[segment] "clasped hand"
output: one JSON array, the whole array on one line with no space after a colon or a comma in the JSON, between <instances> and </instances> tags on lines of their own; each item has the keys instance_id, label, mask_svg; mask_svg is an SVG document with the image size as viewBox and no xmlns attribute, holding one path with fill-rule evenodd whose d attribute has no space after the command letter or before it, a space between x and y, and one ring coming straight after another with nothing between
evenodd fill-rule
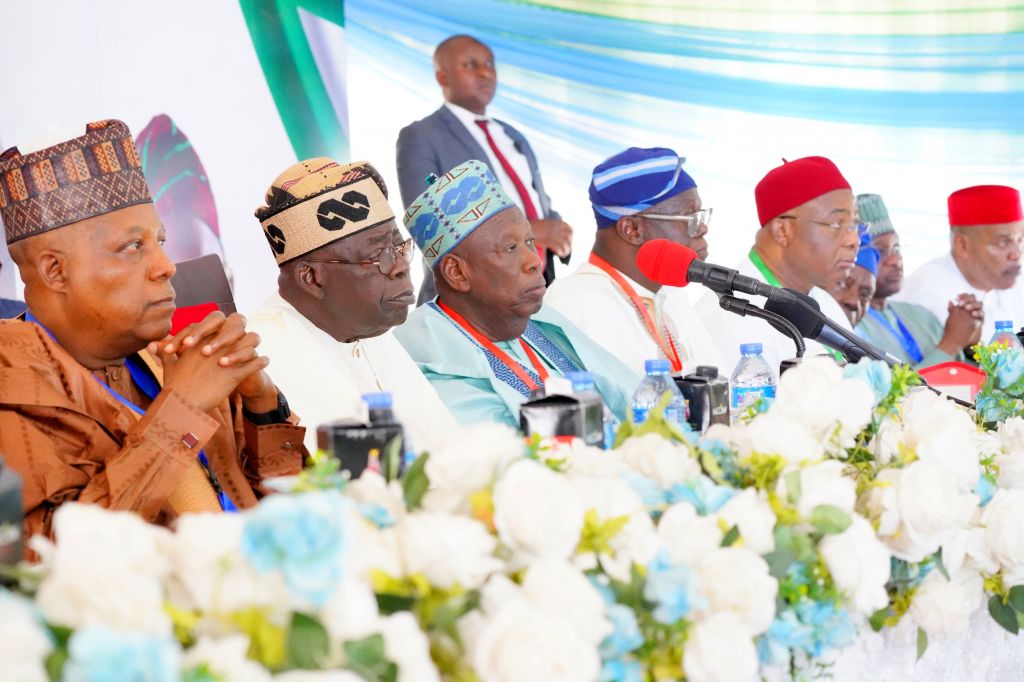
<instances>
[{"instance_id":1,"label":"clasped hand","mask_svg":"<svg viewBox=\"0 0 1024 682\"><path fill-rule=\"evenodd\" d=\"M148 344L148 352L161 363L164 375L164 387L172 389L201 410L208 411L224 400L236 389L241 395L245 408L254 413L270 412L277 407L277 389L264 371L270 360L258 354L259 334L245 331L245 317L236 313L227 316L215 310L200 322L191 324L172 337Z\"/></svg>"}]
</instances>

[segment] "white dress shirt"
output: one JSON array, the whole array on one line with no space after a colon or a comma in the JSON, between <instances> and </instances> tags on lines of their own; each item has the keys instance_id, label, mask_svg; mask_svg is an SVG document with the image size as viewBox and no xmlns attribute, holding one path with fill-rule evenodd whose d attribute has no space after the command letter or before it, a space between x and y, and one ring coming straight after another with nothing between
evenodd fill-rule
<instances>
[{"instance_id":1,"label":"white dress shirt","mask_svg":"<svg viewBox=\"0 0 1024 682\"><path fill-rule=\"evenodd\" d=\"M456 116L487 155L488 159L480 159L488 162L494 171L496 178L509 197L525 212L525 208L516 187L494 154L484 132L475 122L482 119L488 121L488 129L498 148L512 167L527 190L538 216L542 217L540 198L533 186L533 176L526 156L516 149L514 141L510 138L501 125L486 115L480 116L460 106L445 101L445 106Z\"/></svg>"},{"instance_id":2,"label":"white dress shirt","mask_svg":"<svg viewBox=\"0 0 1024 682\"><path fill-rule=\"evenodd\" d=\"M600 345L638 374L643 375L645 360L666 357L661 347L651 336L630 300L606 272L589 262L580 265L572 275L556 279L545 294L545 304L554 308ZM723 367L721 355L684 290L676 287L663 287L655 294L625 276L621 275L639 297L653 302L655 324L662 330L666 326L676 342L684 374L692 372L698 364L717 366L720 372L729 373L732 369Z\"/></svg>"},{"instance_id":3,"label":"white dress shirt","mask_svg":"<svg viewBox=\"0 0 1024 682\"><path fill-rule=\"evenodd\" d=\"M741 356L739 345L749 343L762 343L763 356L777 374L782 360L795 357L796 350L795 345L789 337L777 331L765 321L757 318L741 316L721 309L716 295L710 289L698 301L696 308L723 357L725 363L724 376L730 376ZM815 287L810 292L810 296L818 302L822 313L843 328L852 331L849 321L839 303L825 290ZM735 267L740 274L764 281L764 277L748 257ZM805 340L806 348L805 357L828 353L828 349L813 340ZM747 299L762 308L766 299L759 296L741 295Z\"/></svg>"},{"instance_id":4,"label":"white dress shirt","mask_svg":"<svg viewBox=\"0 0 1024 682\"><path fill-rule=\"evenodd\" d=\"M928 309L944 325L948 317L947 304L961 294L973 294L984 306L984 321L980 341L985 344L994 334L996 320L1012 320L1015 330L1024 325L1024 293L1018 283L1009 289L984 291L971 286L958 267L950 252L924 264L904 281L903 288L892 299L918 304Z\"/></svg>"},{"instance_id":5,"label":"white dress shirt","mask_svg":"<svg viewBox=\"0 0 1024 682\"><path fill-rule=\"evenodd\" d=\"M259 352L271 359L267 372L307 428L305 442L311 452L316 451L316 429L318 425L344 418L366 419L367 410L360 396L373 392L391 392L396 416L403 425L408 444L418 451L431 448L439 436L456 427L455 421L433 388L390 330L379 336L348 343L339 342L311 322L275 292L259 310L248 317L247 329L260 334Z\"/></svg>"}]
</instances>

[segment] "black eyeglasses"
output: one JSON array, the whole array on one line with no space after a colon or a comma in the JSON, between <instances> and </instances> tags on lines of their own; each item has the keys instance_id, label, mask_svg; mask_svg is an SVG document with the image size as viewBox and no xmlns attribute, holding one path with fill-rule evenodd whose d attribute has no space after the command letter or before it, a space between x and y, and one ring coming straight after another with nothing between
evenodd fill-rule
<instances>
[{"instance_id":1,"label":"black eyeglasses","mask_svg":"<svg viewBox=\"0 0 1024 682\"><path fill-rule=\"evenodd\" d=\"M414 251L412 238L408 238L397 246L392 245L383 248L376 259L357 260L323 259L309 259L310 262L332 263L362 265L376 265L382 274L388 276L392 274L398 265L400 259L407 264L411 263Z\"/></svg>"}]
</instances>

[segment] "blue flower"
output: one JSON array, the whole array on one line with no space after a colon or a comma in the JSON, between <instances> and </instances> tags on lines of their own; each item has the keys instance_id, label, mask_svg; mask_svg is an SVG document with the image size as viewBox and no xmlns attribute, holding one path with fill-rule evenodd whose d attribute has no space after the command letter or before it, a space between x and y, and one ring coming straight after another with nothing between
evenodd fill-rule
<instances>
[{"instance_id":1,"label":"blue flower","mask_svg":"<svg viewBox=\"0 0 1024 682\"><path fill-rule=\"evenodd\" d=\"M723 506L736 494L736 490L725 486L719 486L706 476L702 475L698 478L689 482L672 486L667 492L668 501L670 505L680 502L688 502L694 506L700 515L705 515L716 512Z\"/></svg>"},{"instance_id":2,"label":"blue flower","mask_svg":"<svg viewBox=\"0 0 1024 682\"><path fill-rule=\"evenodd\" d=\"M805 649L812 657L819 657L828 650L845 647L855 639L857 632L856 627L848 611L844 608L832 603L816 602L807 600L793 606L801 623L810 627L812 635L812 644L809 650Z\"/></svg>"},{"instance_id":3,"label":"blue flower","mask_svg":"<svg viewBox=\"0 0 1024 682\"><path fill-rule=\"evenodd\" d=\"M242 553L260 574L280 569L288 587L293 593L318 605L325 603L338 584L342 574L342 560L350 537L345 520L346 505L350 503L337 491L320 491L297 495L274 495L265 499L256 509L248 513L242 539Z\"/></svg>"},{"instance_id":4,"label":"blue flower","mask_svg":"<svg viewBox=\"0 0 1024 682\"><path fill-rule=\"evenodd\" d=\"M374 524L379 528L387 528L394 525L395 521L394 517L390 511L381 505L367 502L361 502L357 504L357 508L362 517Z\"/></svg>"},{"instance_id":5,"label":"blue flower","mask_svg":"<svg viewBox=\"0 0 1024 682\"><path fill-rule=\"evenodd\" d=\"M997 382L999 388L1005 390L1011 387L1019 381L1024 374L1024 353L1015 349L1006 349L996 355L995 371Z\"/></svg>"},{"instance_id":6,"label":"blue flower","mask_svg":"<svg viewBox=\"0 0 1024 682\"><path fill-rule=\"evenodd\" d=\"M789 660L790 652L796 650L808 652L814 648L812 628L801 622L794 611L786 609L772 623L767 632L759 639L757 644L759 659L763 664L777 664Z\"/></svg>"},{"instance_id":7,"label":"blue flower","mask_svg":"<svg viewBox=\"0 0 1024 682\"><path fill-rule=\"evenodd\" d=\"M97 627L77 630L71 637L68 645L69 657L63 669L62 681L67 682L121 682L127 680L135 682L177 682L180 678L180 650L176 642L169 638L138 634L124 634Z\"/></svg>"},{"instance_id":8,"label":"blue flower","mask_svg":"<svg viewBox=\"0 0 1024 682\"><path fill-rule=\"evenodd\" d=\"M742 481L742 470L737 463L736 453L725 443L717 438L711 439L704 437L697 442L698 447L712 454L716 462L721 469L726 481L740 488Z\"/></svg>"},{"instance_id":9,"label":"blue flower","mask_svg":"<svg viewBox=\"0 0 1024 682\"><path fill-rule=\"evenodd\" d=\"M975 409L984 422L992 422L992 423L1004 421L1009 415L1007 411L996 397L992 395L979 393L976 398Z\"/></svg>"},{"instance_id":10,"label":"blue flower","mask_svg":"<svg viewBox=\"0 0 1024 682\"><path fill-rule=\"evenodd\" d=\"M982 473L976 486L974 492L980 499L980 506L984 507L990 502L996 491L996 487L991 479L986 474Z\"/></svg>"},{"instance_id":11,"label":"blue flower","mask_svg":"<svg viewBox=\"0 0 1024 682\"><path fill-rule=\"evenodd\" d=\"M876 406L889 395L892 385L892 371L886 363L868 358L862 358L857 364L849 364L844 368L843 377L859 379L865 382L873 389Z\"/></svg>"},{"instance_id":12,"label":"blue flower","mask_svg":"<svg viewBox=\"0 0 1024 682\"><path fill-rule=\"evenodd\" d=\"M648 571L643 594L645 599L654 604L653 616L660 624L675 624L695 608L703 608L707 602L699 593L696 578L687 566L671 564L666 553L662 550L647 567Z\"/></svg>"},{"instance_id":13,"label":"blue flower","mask_svg":"<svg viewBox=\"0 0 1024 682\"><path fill-rule=\"evenodd\" d=\"M599 650L603 661L619 658L640 647L644 642L635 614L629 607L619 604L613 604L606 607L605 615L613 627L613 631L601 642Z\"/></svg>"},{"instance_id":14,"label":"blue flower","mask_svg":"<svg viewBox=\"0 0 1024 682\"><path fill-rule=\"evenodd\" d=\"M659 511L667 505L667 495L660 487L657 482L647 477L632 471L627 471L623 476L625 480L642 499L647 510L657 510Z\"/></svg>"},{"instance_id":15,"label":"blue flower","mask_svg":"<svg viewBox=\"0 0 1024 682\"><path fill-rule=\"evenodd\" d=\"M621 659L607 661L603 663L598 682L644 682L646 678L642 667L637 661L628 661Z\"/></svg>"}]
</instances>

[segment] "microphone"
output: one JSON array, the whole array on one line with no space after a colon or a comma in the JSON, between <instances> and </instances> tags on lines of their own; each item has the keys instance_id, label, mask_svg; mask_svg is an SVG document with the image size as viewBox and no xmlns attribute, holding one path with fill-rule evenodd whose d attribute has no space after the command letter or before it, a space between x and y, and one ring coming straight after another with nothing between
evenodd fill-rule
<instances>
[{"instance_id":1,"label":"microphone","mask_svg":"<svg viewBox=\"0 0 1024 682\"><path fill-rule=\"evenodd\" d=\"M765 309L779 315L792 323L805 338L811 339L843 354L849 362L856 362L864 356L885 362L891 366L900 365L900 361L867 341L837 325L820 312L820 304L810 296L791 290L787 290L793 295L794 301L769 300L765 305Z\"/></svg>"},{"instance_id":2,"label":"microphone","mask_svg":"<svg viewBox=\"0 0 1024 682\"><path fill-rule=\"evenodd\" d=\"M771 300L795 302L791 291L767 284L755 278L739 274L735 269L709 263L699 260L695 251L685 246L666 239L657 239L644 243L637 252L637 264L642 273L650 279L663 285L681 287L693 282L701 284L720 294L737 292L761 296Z\"/></svg>"},{"instance_id":3,"label":"microphone","mask_svg":"<svg viewBox=\"0 0 1024 682\"><path fill-rule=\"evenodd\" d=\"M800 359L804 355L806 348L801 332L794 324L781 315L771 311L760 308L744 299L726 294L719 294L719 304L722 309L743 316L755 317L766 321L779 332L792 340L796 347L796 357Z\"/></svg>"}]
</instances>

